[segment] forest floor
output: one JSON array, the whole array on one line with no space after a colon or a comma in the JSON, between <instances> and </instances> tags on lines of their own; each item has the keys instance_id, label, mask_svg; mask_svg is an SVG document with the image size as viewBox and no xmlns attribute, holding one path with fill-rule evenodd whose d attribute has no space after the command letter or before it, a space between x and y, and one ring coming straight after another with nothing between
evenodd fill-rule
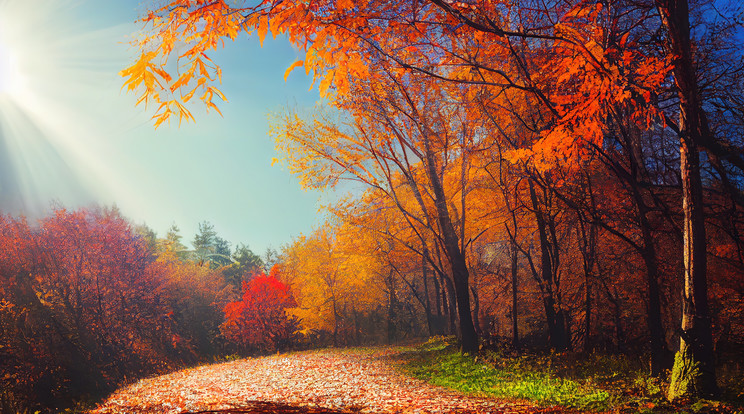
<instances>
[{"instance_id":1,"label":"forest floor","mask_svg":"<svg viewBox=\"0 0 744 414\"><path fill-rule=\"evenodd\" d=\"M573 413L585 412L670 414L675 413L744 414L744 376L727 374L722 382L723 400L669 403L664 398L665 383L648 376L641 364L626 357L609 355L537 354L528 353L513 355L483 350L476 357L458 353L453 338L435 337L426 342L411 346L326 349L235 360L185 369L165 375L144 379L113 393L90 414L131 413L268 413L287 414L398 413Z\"/></svg>"},{"instance_id":2,"label":"forest floor","mask_svg":"<svg viewBox=\"0 0 744 414\"><path fill-rule=\"evenodd\" d=\"M538 407L528 403L476 397L441 387L434 386L405 374L401 368L406 358L400 358L401 348L328 349L244 359L186 369L166 375L141 380L112 394L91 413L97 414L118 413L358 413L548 413L563 412L560 408Z\"/></svg>"}]
</instances>

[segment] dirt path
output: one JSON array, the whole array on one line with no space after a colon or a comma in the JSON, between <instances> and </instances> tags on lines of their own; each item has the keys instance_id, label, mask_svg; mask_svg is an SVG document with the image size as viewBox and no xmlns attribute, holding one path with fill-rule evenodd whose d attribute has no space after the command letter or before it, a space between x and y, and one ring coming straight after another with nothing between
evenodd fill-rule
<instances>
[{"instance_id":1,"label":"dirt path","mask_svg":"<svg viewBox=\"0 0 744 414\"><path fill-rule=\"evenodd\" d=\"M111 413L310 413L523 413L541 411L528 405L465 396L456 392L432 386L402 374L395 367L394 350L379 349L372 352L368 350L327 350L240 360L188 369L157 377L142 380L113 394L92 413L98 414Z\"/></svg>"}]
</instances>

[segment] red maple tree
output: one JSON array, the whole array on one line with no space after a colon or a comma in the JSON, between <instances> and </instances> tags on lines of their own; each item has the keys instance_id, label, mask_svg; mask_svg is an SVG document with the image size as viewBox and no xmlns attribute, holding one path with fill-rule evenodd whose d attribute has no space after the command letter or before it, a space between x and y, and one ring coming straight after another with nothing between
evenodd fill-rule
<instances>
[{"instance_id":1,"label":"red maple tree","mask_svg":"<svg viewBox=\"0 0 744 414\"><path fill-rule=\"evenodd\" d=\"M295 307L296 303L289 286L281 282L278 278L280 267L276 264L267 275L261 272L248 281L242 281L242 287L243 295L240 301L228 303L224 309L226 319L221 328L223 335L236 344L248 350L282 350L287 348L295 338L298 327L298 319L287 314L285 309Z\"/></svg>"}]
</instances>

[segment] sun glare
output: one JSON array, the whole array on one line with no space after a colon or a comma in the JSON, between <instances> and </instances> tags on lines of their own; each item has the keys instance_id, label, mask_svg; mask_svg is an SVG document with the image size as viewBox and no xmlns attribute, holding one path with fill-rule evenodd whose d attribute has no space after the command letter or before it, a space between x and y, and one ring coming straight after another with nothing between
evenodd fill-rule
<instances>
[{"instance_id":1,"label":"sun glare","mask_svg":"<svg viewBox=\"0 0 744 414\"><path fill-rule=\"evenodd\" d=\"M17 60L10 48L5 45L5 40L0 38L0 94L10 94L17 90L20 82L21 82L21 74L19 73Z\"/></svg>"},{"instance_id":2,"label":"sun glare","mask_svg":"<svg viewBox=\"0 0 744 414\"><path fill-rule=\"evenodd\" d=\"M115 177L100 155L108 150L104 138L110 125L104 121L106 104L104 93L117 78L117 70L125 64L115 60L113 48L121 39L120 34L109 28L87 28L73 12L84 2L65 0L36 0L32 1L0 0L0 213L21 213L31 216L41 215L55 201L71 207L119 197L112 190L120 179Z\"/></svg>"}]
</instances>

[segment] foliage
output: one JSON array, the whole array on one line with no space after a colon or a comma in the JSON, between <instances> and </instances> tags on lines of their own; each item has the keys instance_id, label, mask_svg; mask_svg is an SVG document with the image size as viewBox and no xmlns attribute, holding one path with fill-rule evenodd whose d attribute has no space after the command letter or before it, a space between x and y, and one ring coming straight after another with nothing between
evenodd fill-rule
<instances>
[{"instance_id":1,"label":"foliage","mask_svg":"<svg viewBox=\"0 0 744 414\"><path fill-rule=\"evenodd\" d=\"M297 305L289 287L278 280L281 272L279 265L275 265L267 276L262 272L251 278L251 281L242 281L242 300L228 303L224 308L225 321L220 328L223 335L246 350L255 351L282 351L288 349L297 338L298 320L285 311Z\"/></svg>"},{"instance_id":2,"label":"foliage","mask_svg":"<svg viewBox=\"0 0 744 414\"><path fill-rule=\"evenodd\" d=\"M74 211L58 210L41 221L39 228L32 228L24 220L1 217L0 228L2 263L0 289L3 293L0 344L4 356L0 365L4 385L24 396L31 402L51 406L68 404L69 399L102 394L132 375L142 375L167 368L169 362L168 353L175 350L169 340L172 333L172 325L164 317L168 311L162 300L163 275L156 271L146 244L117 212L109 210L86 210Z\"/></svg>"},{"instance_id":3,"label":"foliage","mask_svg":"<svg viewBox=\"0 0 744 414\"><path fill-rule=\"evenodd\" d=\"M400 331L435 333L446 319L451 330L459 326L464 351L476 351L479 333L495 344L510 335L514 349L524 345L564 351L577 348L649 354L652 375L662 378L671 361L669 348L679 342L694 369L673 371L672 398L679 384L695 384L694 395L716 396L715 353L724 356L744 339L741 311L744 296L744 234L742 89L740 8L736 2L690 2L683 0L592 2L468 1L242 1L172 0L152 9L142 19L147 31L136 43L142 54L123 74L126 87L140 94L140 102L154 102L156 126L173 116L194 120L186 105L197 93L212 110L221 72L207 54L242 33L284 35L306 55L284 73L301 66L318 81L326 106L304 116L292 113L278 118L274 132L285 163L308 187L333 187L344 179L364 183L367 191L333 206L331 228L300 238L285 251L286 279L296 292L305 329L330 332L336 345L363 337L362 326L376 333L384 319L389 341ZM341 235L356 227L356 240ZM410 320L410 330L397 326ZM350 301L348 291L363 303Z\"/></svg>"},{"instance_id":4,"label":"foliage","mask_svg":"<svg viewBox=\"0 0 744 414\"><path fill-rule=\"evenodd\" d=\"M336 346L355 344L369 340L377 334L374 324L375 312L380 296L380 289L376 282L376 263L364 254L364 248L358 247L359 237L357 232L346 234L342 231L335 232L333 228L316 229L311 235L298 238L293 244L286 247L283 253L282 279L291 286L297 300L297 306L290 309L290 313L298 318L304 335L309 338L315 338L321 345L325 344L322 337L330 337L328 342Z\"/></svg>"},{"instance_id":5,"label":"foliage","mask_svg":"<svg viewBox=\"0 0 744 414\"><path fill-rule=\"evenodd\" d=\"M8 412L40 409L58 411L74 405L81 406L102 396L116 387L135 378L169 370L180 365L214 357L223 351L218 336L219 325L223 322L222 307L232 299L232 290L227 287L221 272L183 259L177 228L172 227L166 239L159 239L145 227L135 228L113 208L72 210L58 209L32 226L23 218L0 216L0 385L2 410Z\"/></svg>"},{"instance_id":6,"label":"foliage","mask_svg":"<svg viewBox=\"0 0 744 414\"><path fill-rule=\"evenodd\" d=\"M221 270L226 282L233 287L236 291L240 291L242 281L247 280L253 275L263 268L264 264L263 260L246 245L239 244L232 254L232 263Z\"/></svg>"},{"instance_id":7,"label":"foliage","mask_svg":"<svg viewBox=\"0 0 744 414\"><path fill-rule=\"evenodd\" d=\"M198 264L207 264L213 268L217 268L229 265L232 263L230 247L228 242L217 235L213 225L208 222L202 222L198 224L199 232L196 234L192 243L194 247L193 257Z\"/></svg>"},{"instance_id":8,"label":"foliage","mask_svg":"<svg viewBox=\"0 0 744 414\"><path fill-rule=\"evenodd\" d=\"M209 266L187 261L182 261L173 255L161 254L152 266L163 276L162 297L169 310L166 315L167 319L173 326L174 332L171 338L172 343L179 348L179 360L193 362L219 355L223 350L219 335L219 327L224 318L221 308L234 298L233 289L225 283L223 275Z\"/></svg>"}]
</instances>

